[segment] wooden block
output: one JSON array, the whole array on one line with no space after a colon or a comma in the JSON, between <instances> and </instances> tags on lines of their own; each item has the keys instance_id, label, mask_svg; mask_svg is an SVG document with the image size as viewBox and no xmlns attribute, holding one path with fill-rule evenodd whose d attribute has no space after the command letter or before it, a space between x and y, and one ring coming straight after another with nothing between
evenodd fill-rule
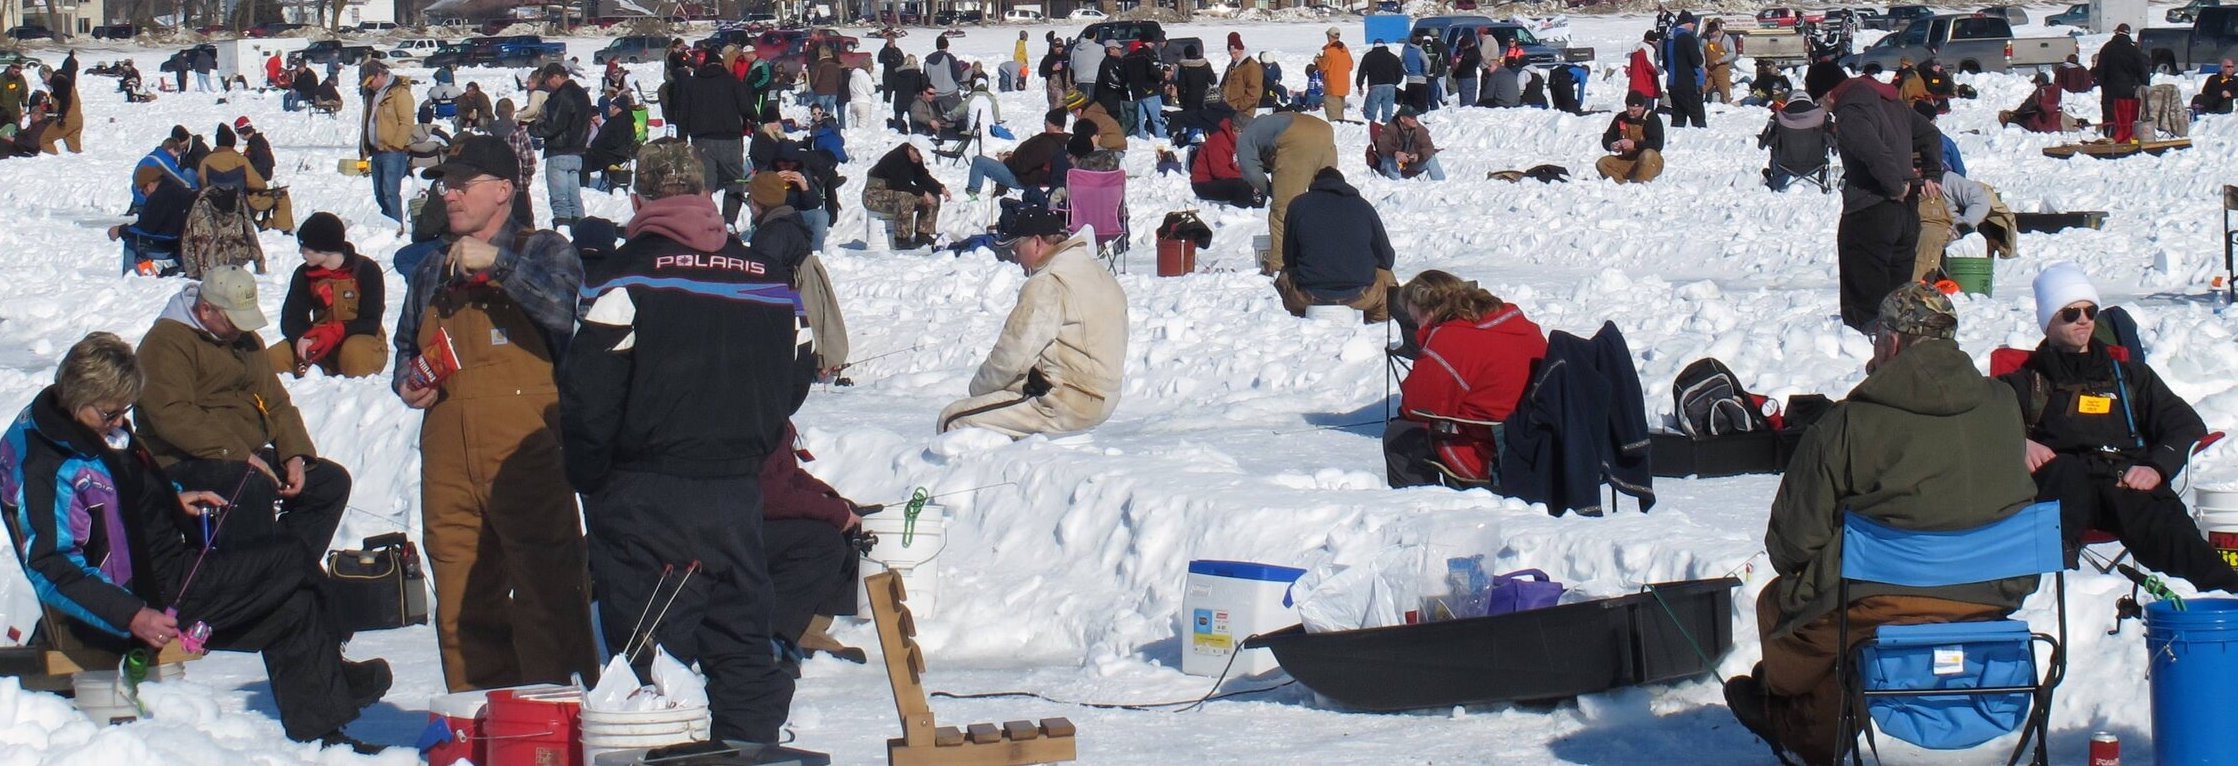
<instances>
[{"instance_id":1,"label":"wooden block","mask_svg":"<svg viewBox=\"0 0 2238 766\"><path fill-rule=\"evenodd\" d=\"M973 744L989 744L1001 741L1002 737L1000 731L996 725L989 723L974 723L967 726L967 737Z\"/></svg>"},{"instance_id":2,"label":"wooden block","mask_svg":"<svg viewBox=\"0 0 2238 766\"><path fill-rule=\"evenodd\" d=\"M935 729L934 736L934 742L936 746L947 747L962 745L965 741L965 736L958 728L951 726L943 726Z\"/></svg>"},{"instance_id":3,"label":"wooden block","mask_svg":"<svg viewBox=\"0 0 2238 766\"><path fill-rule=\"evenodd\" d=\"M1005 722L1002 726L1006 738L1016 741L1032 740L1038 738L1040 733L1038 727L1031 721L1020 720Z\"/></svg>"},{"instance_id":4,"label":"wooden block","mask_svg":"<svg viewBox=\"0 0 2238 766\"><path fill-rule=\"evenodd\" d=\"M1075 736L1076 732L1074 724L1067 719L1057 718L1044 719L1040 721L1041 729L1046 736L1054 738L1070 738Z\"/></svg>"},{"instance_id":5,"label":"wooden block","mask_svg":"<svg viewBox=\"0 0 2238 766\"><path fill-rule=\"evenodd\" d=\"M909 611L906 605L897 605L895 609L895 615L898 633L906 638L913 638L917 633L914 624L913 613Z\"/></svg>"},{"instance_id":6,"label":"wooden block","mask_svg":"<svg viewBox=\"0 0 2238 766\"><path fill-rule=\"evenodd\" d=\"M890 576L885 586L891 594L893 601L899 604L906 602L906 593L902 579L891 572L881 573Z\"/></svg>"},{"instance_id":7,"label":"wooden block","mask_svg":"<svg viewBox=\"0 0 2238 766\"><path fill-rule=\"evenodd\" d=\"M927 670L922 650L912 641L908 646L907 661L913 680L920 680L921 675Z\"/></svg>"}]
</instances>

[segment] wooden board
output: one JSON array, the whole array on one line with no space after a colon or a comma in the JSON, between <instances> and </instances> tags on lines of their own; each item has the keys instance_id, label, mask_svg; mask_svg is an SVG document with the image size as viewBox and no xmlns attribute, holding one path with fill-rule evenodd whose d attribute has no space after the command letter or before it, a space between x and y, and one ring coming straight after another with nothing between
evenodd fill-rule
<instances>
[{"instance_id":1,"label":"wooden board","mask_svg":"<svg viewBox=\"0 0 2238 766\"><path fill-rule=\"evenodd\" d=\"M2192 144L2189 138L2121 144L2116 144L2109 141L2090 141L2049 147L2042 150L2044 156L2062 159L2072 158L2078 154L2110 159L2130 156L2141 153L2159 155L2171 150L2188 149Z\"/></svg>"}]
</instances>

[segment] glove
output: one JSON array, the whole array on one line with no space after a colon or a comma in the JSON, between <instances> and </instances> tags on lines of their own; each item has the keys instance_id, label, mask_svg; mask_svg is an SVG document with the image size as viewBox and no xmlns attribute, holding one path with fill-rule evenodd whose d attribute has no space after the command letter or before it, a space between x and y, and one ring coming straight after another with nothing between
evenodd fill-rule
<instances>
[{"instance_id":1,"label":"glove","mask_svg":"<svg viewBox=\"0 0 2238 766\"><path fill-rule=\"evenodd\" d=\"M1958 233L1961 238L1971 235L1976 231L1974 226L1961 222L1955 224L1954 228Z\"/></svg>"},{"instance_id":2,"label":"glove","mask_svg":"<svg viewBox=\"0 0 2238 766\"><path fill-rule=\"evenodd\" d=\"M1037 369L1030 369L1022 392L1028 396L1037 398L1048 394L1052 389L1052 383Z\"/></svg>"}]
</instances>

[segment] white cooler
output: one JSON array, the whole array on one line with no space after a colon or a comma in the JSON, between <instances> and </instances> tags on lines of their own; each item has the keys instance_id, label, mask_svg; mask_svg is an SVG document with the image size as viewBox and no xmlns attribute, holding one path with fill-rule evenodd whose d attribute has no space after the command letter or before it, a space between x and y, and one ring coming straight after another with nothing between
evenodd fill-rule
<instances>
[{"instance_id":1,"label":"white cooler","mask_svg":"<svg viewBox=\"0 0 2238 766\"><path fill-rule=\"evenodd\" d=\"M1231 677L1257 675L1279 667L1270 651L1263 649L1246 650L1229 668L1229 662L1245 638L1299 624L1298 612L1288 599L1289 586L1306 572L1302 569L1249 562L1197 560L1189 564L1183 611L1183 673L1208 677L1219 676L1225 668Z\"/></svg>"}]
</instances>

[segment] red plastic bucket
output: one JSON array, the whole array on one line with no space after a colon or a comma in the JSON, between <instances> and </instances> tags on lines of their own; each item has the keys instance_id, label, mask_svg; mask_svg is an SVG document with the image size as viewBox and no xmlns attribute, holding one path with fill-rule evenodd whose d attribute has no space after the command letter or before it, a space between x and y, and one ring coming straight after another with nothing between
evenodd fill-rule
<instances>
[{"instance_id":1,"label":"red plastic bucket","mask_svg":"<svg viewBox=\"0 0 2238 766\"><path fill-rule=\"evenodd\" d=\"M1157 239L1157 274L1161 277L1174 277L1193 273L1195 242L1184 239L1162 239Z\"/></svg>"},{"instance_id":2,"label":"red plastic bucket","mask_svg":"<svg viewBox=\"0 0 2238 766\"><path fill-rule=\"evenodd\" d=\"M491 691L481 729L487 756L484 766L584 766L580 746L580 711L584 691L573 687L558 687L549 691L514 689Z\"/></svg>"}]
</instances>

